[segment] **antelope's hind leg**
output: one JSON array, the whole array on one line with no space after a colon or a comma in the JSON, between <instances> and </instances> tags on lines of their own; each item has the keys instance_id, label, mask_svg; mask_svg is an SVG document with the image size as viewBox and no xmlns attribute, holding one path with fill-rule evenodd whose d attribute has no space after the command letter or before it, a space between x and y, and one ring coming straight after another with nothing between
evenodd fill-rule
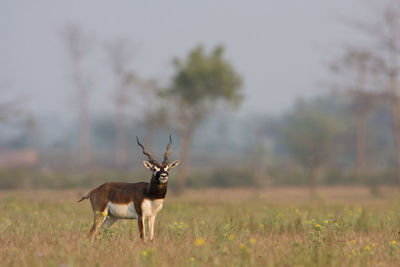
<instances>
[{"instance_id":1,"label":"antelope's hind leg","mask_svg":"<svg viewBox=\"0 0 400 267\"><path fill-rule=\"evenodd\" d=\"M97 211L94 211L94 222L92 227L88 235L88 236L92 243L94 242L95 235L96 235L99 229L106 219L107 217L108 209L106 208L105 210L101 212Z\"/></svg>"},{"instance_id":2,"label":"antelope's hind leg","mask_svg":"<svg viewBox=\"0 0 400 267\"><path fill-rule=\"evenodd\" d=\"M107 227L111 227L118 219L115 217L111 215L107 215L109 216L106 216L106 220L104 221L103 226Z\"/></svg>"}]
</instances>

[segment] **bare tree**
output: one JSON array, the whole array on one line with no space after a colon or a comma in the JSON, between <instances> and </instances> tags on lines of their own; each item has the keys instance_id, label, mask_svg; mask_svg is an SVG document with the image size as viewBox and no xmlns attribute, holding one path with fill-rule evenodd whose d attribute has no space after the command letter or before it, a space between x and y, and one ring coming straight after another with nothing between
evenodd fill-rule
<instances>
[{"instance_id":1,"label":"bare tree","mask_svg":"<svg viewBox=\"0 0 400 267\"><path fill-rule=\"evenodd\" d=\"M357 175L362 175L366 173L367 164L366 153L366 142L368 117L374 109L375 105L381 100L384 95L381 84L380 71L383 67L383 61L368 50L348 49L339 61L332 65L333 72L339 75L342 81L334 85L352 98L352 111L355 116L356 122L356 171Z\"/></svg>"},{"instance_id":2,"label":"bare tree","mask_svg":"<svg viewBox=\"0 0 400 267\"><path fill-rule=\"evenodd\" d=\"M154 135L156 130L161 127L166 127L167 123L167 114L167 110L162 107L160 99L157 94L159 89L159 87L156 80L152 79L148 80L137 77L132 77L133 81L137 87L138 97L140 97L142 105L139 107L145 124L146 130L146 142L151 150L153 145Z\"/></svg>"},{"instance_id":3,"label":"bare tree","mask_svg":"<svg viewBox=\"0 0 400 267\"><path fill-rule=\"evenodd\" d=\"M125 166L127 162L127 153L126 146L127 148L126 132L127 110L130 103L130 90L132 73L129 69L129 64L132 62L133 50L127 39L120 39L116 41L106 44L106 50L110 60L113 73L115 90L115 101L116 123L116 141L115 154L116 164L119 166Z\"/></svg>"},{"instance_id":4,"label":"bare tree","mask_svg":"<svg viewBox=\"0 0 400 267\"><path fill-rule=\"evenodd\" d=\"M400 66L399 64L400 48L400 2L395 0L393 0L384 2L383 9L375 8L378 20L376 23L356 23L357 27L368 33L371 38L372 39L378 54L382 55L385 67L381 69L382 73L386 76L387 93L392 112L392 119L393 133L396 146L397 178L398 184L400 187L400 112L399 89L398 79Z\"/></svg>"},{"instance_id":5,"label":"bare tree","mask_svg":"<svg viewBox=\"0 0 400 267\"><path fill-rule=\"evenodd\" d=\"M62 31L64 41L72 64L73 78L74 84L77 90L78 98L79 137L79 146L80 164L85 167L89 166L91 163L90 128L89 101L90 93L89 94L91 83L83 68L83 63L91 48L92 40L89 35L83 32L77 25L69 24Z\"/></svg>"},{"instance_id":6,"label":"bare tree","mask_svg":"<svg viewBox=\"0 0 400 267\"><path fill-rule=\"evenodd\" d=\"M385 48L387 55L387 66L386 71L389 81L389 86L390 102L392 110L393 122L393 131L396 145L397 159L397 179L399 187L400 185L400 107L398 87L399 64L400 42L400 3L396 1L392 4L387 6L384 15L384 24L387 31L382 32L381 41L382 46Z\"/></svg>"},{"instance_id":7,"label":"bare tree","mask_svg":"<svg viewBox=\"0 0 400 267\"><path fill-rule=\"evenodd\" d=\"M107 44L106 49L110 59L113 72L115 87L116 128L116 161L117 165L122 166L126 164L127 156L126 124L128 120L128 109L131 109L140 121L144 121L146 129L146 135L145 144L151 149L153 145L154 134L158 127L166 126L166 111L160 104L161 102L158 93L159 87L155 79L145 79L137 75L130 67L132 60L134 51L130 42L126 39L121 39ZM134 97L130 96L134 93Z\"/></svg>"}]
</instances>

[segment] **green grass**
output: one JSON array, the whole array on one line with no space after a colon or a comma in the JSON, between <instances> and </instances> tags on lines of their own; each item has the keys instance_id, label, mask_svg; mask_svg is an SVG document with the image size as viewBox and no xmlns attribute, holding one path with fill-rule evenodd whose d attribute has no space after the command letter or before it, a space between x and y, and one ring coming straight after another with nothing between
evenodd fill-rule
<instances>
[{"instance_id":1,"label":"green grass","mask_svg":"<svg viewBox=\"0 0 400 267\"><path fill-rule=\"evenodd\" d=\"M92 213L89 202L75 203L81 192L71 191L0 191L0 264L4 266L222 266L396 266L400 261L400 201L395 190L385 189L379 198L371 196L366 189L325 188L319 191L320 198L312 203L307 200L307 191L302 189L287 188L264 190L221 190L191 191L180 197L169 195L156 221L156 240L154 244L144 244L139 240L136 220L123 220L102 231L93 246L86 237L92 223Z\"/></svg>"}]
</instances>

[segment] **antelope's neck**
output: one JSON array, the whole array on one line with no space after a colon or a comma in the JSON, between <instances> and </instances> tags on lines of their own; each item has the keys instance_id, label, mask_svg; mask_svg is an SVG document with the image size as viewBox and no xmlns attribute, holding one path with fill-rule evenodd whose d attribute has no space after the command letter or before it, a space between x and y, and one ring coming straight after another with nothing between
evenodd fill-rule
<instances>
[{"instance_id":1,"label":"antelope's neck","mask_svg":"<svg viewBox=\"0 0 400 267\"><path fill-rule=\"evenodd\" d=\"M150 198L151 199L164 199L166 195L167 191L167 183L161 184L157 182L152 179L148 191L148 195Z\"/></svg>"}]
</instances>

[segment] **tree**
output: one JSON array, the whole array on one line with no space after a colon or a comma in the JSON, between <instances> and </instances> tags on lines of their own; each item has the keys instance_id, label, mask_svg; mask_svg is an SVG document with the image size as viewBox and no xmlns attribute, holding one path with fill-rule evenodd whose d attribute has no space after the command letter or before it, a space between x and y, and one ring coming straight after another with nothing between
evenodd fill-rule
<instances>
[{"instance_id":1,"label":"tree","mask_svg":"<svg viewBox=\"0 0 400 267\"><path fill-rule=\"evenodd\" d=\"M288 122L283 131L283 143L295 160L309 170L309 179L310 193L311 197L315 197L316 191L317 180L319 176L321 169L328 161L335 152L335 141L339 133L340 129L338 122L329 114L320 109L316 109L312 107L303 106L293 111L288 117Z\"/></svg>"},{"instance_id":2,"label":"tree","mask_svg":"<svg viewBox=\"0 0 400 267\"><path fill-rule=\"evenodd\" d=\"M159 96L159 87L156 80L152 79L148 80L140 78L136 76L131 76L131 79L137 88L136 93L137 91L136 98L140 99L137 104L140 109L141 116L145 125L146 131L146 139L145 137L146 146L151 150L153 146L154 134L158 128L167 128L168 125L167 120L168 114L168 110L164 107L162 102Z\"/></svg>"},{"instance_id":3,"label":"tree","mask_svg":"<svg viewBox=\"0 0 400 267\"><path fill-rule=\"evenodd\" d=\"M129 108L145 123L146 131L146 135L145 142L147 147L151 149L155 132L158 126L164 125L166 115L160 104L158 93L159 88L155 79L145 79L137 75L130 67L133 56L133 47L127 39L121 39L108 43L105 48L110 60L114 78L115 88L116 129L116 161L117 165L122 166L126 165L127 161L127 151L126 128L127 117Z\"/></svg>"},{"instance_id":4,"label":"tree","mask_svg":"<svg viewBox=\"0 0 400 267\"><path fill-rule=\"evenodd\" d=\"M376 56L370 51L359 49L348 49L340 59L336 63L331 66L334 73L339 75L341 81L334 86L344 91L347 95L351 97L352 103L352 112L355 116L356 124L355 123L356 131L355 139L356 149L356 171L357 175L365 175L367 166L366 149L367 124L368 117L374 109L376 105L384 96L381 86L382 80L379 73L383 66L383 62L380 58Z\"/></svg>"},{"instance_id":5,"label":"tree","mask_svg":"<svg viewBox=\"0 0 400 267\"><path fill-rule=\"evenodd\" d=\"M224 49L223 46L217 46L211 53L207 54L204 50L203 46L199 45L189 52L188 57L184 60L174 59L175 74L173 76L171 86L163 93L174 101L176 109L174 111L177 127L181 142L180 157L183 163L178 174L178 192L182 192L185 189L190 149L196 128L203 119L209 114L214 111L218 103L223 102L230 104L234 107L238 107L243 97L240 91L242 80L240 76L233 67L223 56Z\"/></svg>"},{"instance_id":6,"label":"tree","mask_svg":"<svg viewBox=\"0 0 400 267\"><path fill-rule=\"evenodd\" d=\"M88 54L91 48L91 39L88 34L84 33L78 26L70 24L63 29L63 38L72 63L73 79L78 95L78 107L79 129L79 146L80 164L84 167L90 166L91 161L90 132L89 98L90 96L89 92L91 83L83 68L84 59Z\"/></svg>"},{"instance_id":7,"label":"tree","mask_svg":"<svg viewBox=\"0 0 400 267\"><path fill-rule=\"evenodd\" d=\"M129 103L129 88L131 85L130 77L134 74L128 68L129 65L132 59L132 50L127 40L125 39L121 39L107 44L106 48L112 68L115 87L115 101L116 123L116 141L115 154L116 164L121 167L126 165L127 161L127 153L126 146L127 148L126 135L126 122L127 110Z\"/></svg>"},{"instance_id":8,"label":"tree","mask_svg":"<svg viewBox=\"0 0 400 267\"><path fill-rule=\"evenodd\" d=\"M393 134L396 147L396 151L397 179L399 187L400 185L400 108L399 85L399 80L398 82L400 67L399 61L400 59L400 36L399 32L400 28L400 2L392 0L390 1L384 1L384 5L374 9L376 21L370 22L359 22L355 23L355 26L368 34L372 41L373 45L376 49L376 53L381 56L384 61L384 66L381 70L384 75L386 76L387 98L392 111L392 118Z\"/></svg>"},{"instance_id":9,"label":"tree","mask_svg":"<svg viewBox=\"0 0 400 267\"><path fill-rule=\"evenodd\" d=\"M400 35L398 34L400 29L400 5L397 1L392 4L387 6L384 13L383 22L385 30L379 36L379 42L387 54L386 72L385 72L388 78L389 88L390 104L392 109L393 127L393 134L395 139L397 156L397 176L398 186L400 186L400 113L399 88L398 79L400 66L399 65L400 43Z\"/></svg>"}]
</instances>

